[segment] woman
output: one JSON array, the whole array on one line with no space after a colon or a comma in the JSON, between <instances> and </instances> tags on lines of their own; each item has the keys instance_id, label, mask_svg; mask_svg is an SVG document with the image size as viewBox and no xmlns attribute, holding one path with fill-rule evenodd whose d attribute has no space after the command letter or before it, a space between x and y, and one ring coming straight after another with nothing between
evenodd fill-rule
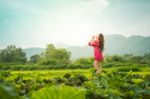
<instances>
[{"instance_id":1,"label":"woman","mask_svg":"<svg viewBox=\"0 0 150 99\"><path fill-rule=\"evenodd\" d=\"M102 67L99 65L104 59L103 53L102 53L104 49L104 37L102 33L98 34L94 36L93 36L89 43L89 46L93 46L94 50L94 67L96 70L96 74L100 74L102 71Z\"/></svg>"}]
</instances>

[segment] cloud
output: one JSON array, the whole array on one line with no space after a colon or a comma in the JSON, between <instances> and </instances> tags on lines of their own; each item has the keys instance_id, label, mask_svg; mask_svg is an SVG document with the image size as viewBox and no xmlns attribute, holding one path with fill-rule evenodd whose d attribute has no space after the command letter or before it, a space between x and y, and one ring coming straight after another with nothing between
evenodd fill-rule
<instances>
[{"instance_id":1,"label":"cloud","mask_svg":"<svg viewBox=\"0 0 150 99\"><path fill-rule=\"evenodd\" d=\"M42 13L46 12L46 10L38 8L39 7L33 6L33 5L26 2L19 1L15 0L7 0L0 2L0 7L1 5L0 9L3 8L9 10L9 11L13 11L18 13L19 12L24 13L28 13L33 14Z\"/></svg>"},{"instance_id":2,"label":"cloud","mask_svg":"<svg viewBox=\"0 0 150 99\"><path fill-rule=\"evenodd\" d=\"M85 13L83 12L90 14L88 15L92 14L91 15L95 14L93 15L100 13L106 9L108 7L109 3L107 0L81 0L84 2L80 2L80 4L75 7L79 10L78 11L82 12L80 13Z\"/></svg>"},{"instance_id":3,"label":"cloud","mask_svg":"<svg viewBox=\"0 0 150 99\"><path fill-rule=\"evenodd\" d=\"M107 7L109 3L108 2L107 0L86 0L89 4L93 4L94 6L103 7Z\"/></svg>"},{"instance_id":4,"label":"cloud","mask_svg":"<svg viewBox=\"0 0 150 99\"><path fill-rule=\"evenodd\" d=\"M108 1L106 0L89 0L90 2L94 2L99 4L108 5Z\"/></svg>"},{"instance_id":5,"label":"cloud","mask_svg":"<svg viewBox=\"0 0 150 99\"><path fill-rule=\"evenodd\" d=\"M1 6L0 8L3 8L3 7L11 11L15 11L24 13L37 14L46 14L50 12L50 11L51 10L51 12L56 11L56 12L62 10L62 11L64 10L69 11L67 10L74 11L74 13L77 9L77 12L82 13L87 12L91 12L95 13L103 11L108 5L109 4L107 0L76 0L78 1L70 0L66 0L58 1L60 0L49 1L49 4L48 2L47 7L45 7L41 5L40 6L40 2L35 3L31 2L29 3L27 0L26 2L15 0L5 0L1 2L0 1L0 6ZM54 6L55 8L54 9L49 9L50 6L52 6L51 3L53 2L55 1ZM47 1L42 1L45 2ZM65 1L63 2L61 1Z\"/></svg>"}]
</instances>

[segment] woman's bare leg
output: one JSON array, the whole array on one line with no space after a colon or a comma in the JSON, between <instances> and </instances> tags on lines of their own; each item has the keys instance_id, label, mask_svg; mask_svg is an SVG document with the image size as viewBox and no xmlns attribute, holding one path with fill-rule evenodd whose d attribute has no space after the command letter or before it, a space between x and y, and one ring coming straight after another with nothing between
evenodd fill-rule
<instances>
[{"instance_id":1,"label":"woman's bare leg","mask_svg":"<svg viewBox=\"0 0 150 99\"><path fill-rule=\"evenodd\" d=\"M101 74L102 70L102 67L100 63L98 63L98 67L97 74Z\"/></svg>"},{"instance_id":2,"label":"woman's bare leg","mask_svg":"<svg viewBox=\"0 0 150 99\"><path fill-rule=\"evenodd\" d=\"M93 65L97 72L98 65L97 64L97 60L96 62L95 60Z\"/></svg>"},{"instance_id":3,"label":"woman's bare leg","mask_svg":"<svg viewBox=\"0 0 150 99\"><path fill-rule=\"evenodd\" d=\"M94 67L96 70L96 74L97 74L101 73L101 69L99 67L99 62L95 60L94 63Z\"/></svg>"}]
</instances>

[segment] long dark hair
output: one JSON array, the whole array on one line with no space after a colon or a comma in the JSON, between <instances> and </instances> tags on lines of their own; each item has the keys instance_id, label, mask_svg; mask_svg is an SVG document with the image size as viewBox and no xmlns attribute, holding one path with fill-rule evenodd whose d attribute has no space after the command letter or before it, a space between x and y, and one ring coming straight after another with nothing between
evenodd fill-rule
<instances>
[{"instance_id":1,"label":"long dark hair","mask_svg":"<svg viewBox=\"0 0 150 99\"><path fill-rule=\"evenodd\" d=\"M99 40L100 46L99 47L101 51L104 51L104 37L102 33L100 33L99 36Z\"/></svg>"}]
</instances>

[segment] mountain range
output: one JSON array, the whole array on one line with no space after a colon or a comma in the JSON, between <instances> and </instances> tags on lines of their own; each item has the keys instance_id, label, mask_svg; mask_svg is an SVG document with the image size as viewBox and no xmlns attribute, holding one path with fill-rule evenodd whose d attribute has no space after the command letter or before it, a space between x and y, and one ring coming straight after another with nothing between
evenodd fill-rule
<instances>
[{"instance_id":1,"label":"mountain range","mask_svg":"<svg viewBox=\"0 0 150 99\"><path fill-rule=\"evenodd\" d=\"M113 35L109 35L105 36L105 47L104 54L110 55L117 54L121 55L126 54L143 55L147 53L150 53L150 36L144 37L146 36L141 36L137 35L136 37L136 35L128 37L122 35L116 34L111 34ZM88 46L89 45L84 46L80 47L82 46L69 46L66 44L60 43L55 45L57 49L58 48L65 48L71 52L71 57L72 59L76 59L82 57L89 57L93 56L93 48ZM39 54L43 52L44 50L44 48L26 48L28 49L23 49L26 53L28 58L33 55L35 54Z\"/></svg>"}]
</instances>

